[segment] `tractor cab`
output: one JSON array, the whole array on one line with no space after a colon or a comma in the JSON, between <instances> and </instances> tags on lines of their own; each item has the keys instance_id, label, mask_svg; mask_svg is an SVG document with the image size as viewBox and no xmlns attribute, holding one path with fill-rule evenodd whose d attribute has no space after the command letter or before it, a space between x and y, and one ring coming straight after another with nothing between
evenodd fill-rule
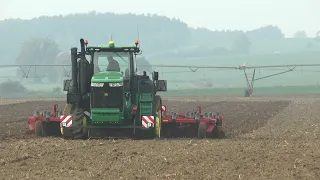
<instances>
[{"instance_id":1,"label":"tractor cab","mask_svg":"<svg viewBox=\"0 0 320 180\"><path fill-rule=\"evenodd\" d=\"M117 122L122 121L121 113L131 105L135 101L136 89L134 83L136 75L134 59L137 54L141 52L138 46L138 42L136 42L136 46L122 47L116 47L113 41L110 41L108 46L91 46L86 48L86 52L91 55L91 59L93 70L91 81L90 94L92 116L95 116L95 119L104 119L103 121L107 120L106 116L101 116L98 114L108 114L109 111L116 111L116 116L110 116L110 121L115 121Z\"/></svg>"},{"instance_id":2,"label":"tractor cab","mask_svg":"<svg viewBox=\"0 0 320 180\"><path fill-rule=\"evenodd\" d=\"M131 48L135 48L130 51L131 50L123 49L122 47L116 48L113 41L109 41L109 47L102 48L100 47L88 47L87 50L91 52L91 57L93 57L94 74L102 72L102 73L107 72L120 72L121 76L129 78L130 77L129 72L130 74L130 62L132 59L132 65L134 66L134 62L133 58L135 54L139 52L139 49L136 47L129 47Z\"/></svg>"}]
</instances>

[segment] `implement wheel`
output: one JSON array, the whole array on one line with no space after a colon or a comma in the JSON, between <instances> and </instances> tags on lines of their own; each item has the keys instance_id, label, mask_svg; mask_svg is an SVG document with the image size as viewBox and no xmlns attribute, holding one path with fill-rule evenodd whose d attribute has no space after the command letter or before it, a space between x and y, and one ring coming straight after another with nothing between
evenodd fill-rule
<instances>
[{"instance_id":1,"label":"implement wheel","mask_svg":"<svg viewBox=\"0 0 320 180\"><path fill-rule=\"evenodd\" d=\"M198 138L202 139L205 138L206 138L206 133L207 135L206 131L207 125L204 123L200 123L198 129Z\"/></svg>"},{"instance_id":2,"label":"implement wheel","mask_svg":"<svg viewBox=\"0 0 320 180\"><path fill-rule=\"evenodd\" d=\"M216 126L212 133L212 137L215 138L225 138L226 136L223 130L222 131L222 127L218 126Z\"/></svg>"},{"instance_id":3,"label":"implement wheel","mask_svg":"<svg viewBox=\"0 0 320 180\"><path fill-rule=\"evenodd\" d=\"M214 138L225 138L226 136L224 131L223 130L223 124L222 120L218 120L214 129L213 130L212 134Z\"/></svg>"},{"instance_id":4,"label":"implement wheel","mask_svg":"<svg viewBox=\"0 0 320 180\"><path fill-rule=\"evenodd\" d=\"M35 135L40 137L43 136L43 126L41 121L37 120L35 123Z\"/></svg>"}]
</instances>

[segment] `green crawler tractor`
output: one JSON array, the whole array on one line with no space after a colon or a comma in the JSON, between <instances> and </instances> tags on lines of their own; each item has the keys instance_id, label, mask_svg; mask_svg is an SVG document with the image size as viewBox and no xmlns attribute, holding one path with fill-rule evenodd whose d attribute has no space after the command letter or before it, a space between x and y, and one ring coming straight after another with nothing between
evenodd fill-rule
<instances>
[{"instance_id":1,"label":"green crawler tractor","mask_svg":"<svg viewBox=\"0 0 320 180\"><path fill-rule=\"evenodd\" d=\"M137 67L135 62L136 56L140 54L139 42L135 41L135 45L128 47L117 47L113 41L110 41L108 46L88 46L88 41L80 39L81 50L79 53L77 48L71 48L72 78L64 81L64 91L67 91L67 104L64 111L64 115L60 117L60 125L63 138L70 139L79 139L99 137L118 136L154 138L161 138L162 100L160 96L156 94L159 91L167 91L167 80L158 80L158 72L153 72L151 79L145 72L139 76L136 72Z\"/></svg>"}]
</instances>

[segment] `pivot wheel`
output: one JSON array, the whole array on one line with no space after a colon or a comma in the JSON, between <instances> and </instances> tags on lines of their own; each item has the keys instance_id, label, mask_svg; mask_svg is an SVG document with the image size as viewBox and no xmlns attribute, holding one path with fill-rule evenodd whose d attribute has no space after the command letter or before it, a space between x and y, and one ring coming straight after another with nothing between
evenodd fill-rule
<instances>
[{"instance_id":1,"label":"pivot wheel","mask_svg":"<svg viewBox=\"0 0 320 180\"><path fill-rule=\"evenodd\" d=\"M245 97L249 97L249 93L248 89L245 89L244 94Z\"/></svg>"}]
</instances>

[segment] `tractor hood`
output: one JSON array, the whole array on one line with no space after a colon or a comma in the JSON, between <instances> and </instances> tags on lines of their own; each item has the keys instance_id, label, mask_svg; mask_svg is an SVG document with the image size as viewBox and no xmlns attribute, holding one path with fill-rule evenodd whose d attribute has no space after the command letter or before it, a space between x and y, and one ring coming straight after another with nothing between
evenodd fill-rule
<instances>
[{"instance_id":1,"label":"tractor hood","mask_svg":"<svg viewBox=\"0 0 320 180\"><path fill-rule=\"evenodd\" d=\"M123 77L122 73L118 72L99 72L94 74L91 80L91 82L99 82L103 83L108 82L121 82L123 81Z\"/></svg>"}]
</instances>

